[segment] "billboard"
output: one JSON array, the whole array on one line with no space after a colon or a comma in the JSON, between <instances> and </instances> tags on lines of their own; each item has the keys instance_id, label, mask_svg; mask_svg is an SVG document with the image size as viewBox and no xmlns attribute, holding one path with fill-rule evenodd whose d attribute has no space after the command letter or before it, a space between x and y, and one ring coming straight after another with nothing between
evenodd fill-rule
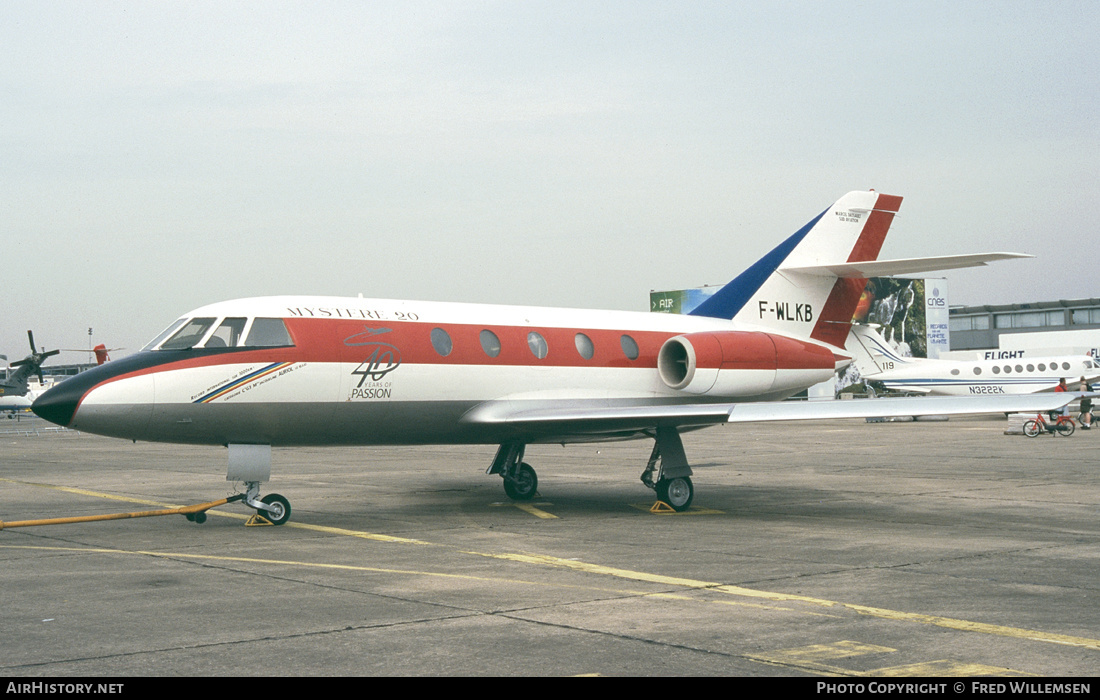
<instances>
[{"instance_id":1,"label":"billboard","mask_svg":"<svg viewBox=\"0 0 1100 700\"><path fill-rule=\"evenodd\" d=\"M949 350L948 308L945 279L872 278L868 280L853 318L852 322L879 325L882 336L893 345L902 356L936 358Z\"/></svg>"},{"instance_id":2,"label":"billboard","mask_svg":"<svg viewBox=\"0 0 1100 700\"><path fill-rule=\"evenodd\" d=\"M705 300L722 288L714 285L706 287L681 290L663 291L650 291L651 312L682 314L689 313Z\"/></svg>"}]
</instances>

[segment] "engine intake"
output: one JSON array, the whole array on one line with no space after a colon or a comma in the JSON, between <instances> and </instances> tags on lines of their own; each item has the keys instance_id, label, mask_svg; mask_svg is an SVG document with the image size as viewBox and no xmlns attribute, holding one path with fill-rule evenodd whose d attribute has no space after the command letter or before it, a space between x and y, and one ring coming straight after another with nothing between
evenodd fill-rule
<instances>
[{"instance_id":1,"label":"engine intake","mask_svg":"<svg viewBox=\"0 0 1100 700\"><path fill-rule=\"evenodd\" d=\"M761 332L725 331L721 332L687 334L668 339L659 351L657 364L661 381L671 389L695 394L733 397L783 395L829 378L834 373L835 359L832 352L825 347L808 342Z\"/></svg>"}]
</instances>

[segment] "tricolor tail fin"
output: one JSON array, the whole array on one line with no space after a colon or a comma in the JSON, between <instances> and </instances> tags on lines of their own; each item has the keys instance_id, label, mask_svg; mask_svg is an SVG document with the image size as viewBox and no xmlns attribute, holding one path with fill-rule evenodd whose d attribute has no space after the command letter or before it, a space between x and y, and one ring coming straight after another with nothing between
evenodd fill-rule
<instances>
[{"instance_id":1,"label":"tricolor tail fin","mask_svg":"<svg viewBox=\"0 0 1100 700\"><path fill-rule=\"evenodd\" d=\"M901 204L902 197L859 191L848 193L691 312L696 315L731 319L769 331L821 341L839 348L844 346L855 309L866 283L866 279L826 269L831 265L876 260L891 223Z\"/></svg>"}]
</instances>

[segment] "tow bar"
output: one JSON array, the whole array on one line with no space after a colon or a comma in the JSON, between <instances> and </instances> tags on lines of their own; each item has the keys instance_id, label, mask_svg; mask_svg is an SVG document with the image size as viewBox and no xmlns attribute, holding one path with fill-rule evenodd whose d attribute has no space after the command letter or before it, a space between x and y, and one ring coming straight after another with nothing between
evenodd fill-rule
<instances>
[{"instance_id":1,"label":"tow bar","mask_svg":"<svg viewBox=\"0 0 1100 700\"><path fill-rule=\"evenodd\" d=\"M176 515L183 515L190 521L200 524L204 523L207 517L206 511L212 508L245 499L245 494L238 494L220 500L187 506L159 510L72 517L4 522L0 520L0 530L21 527L66 524L157 516Z\"/></svg>"}]
</instances>

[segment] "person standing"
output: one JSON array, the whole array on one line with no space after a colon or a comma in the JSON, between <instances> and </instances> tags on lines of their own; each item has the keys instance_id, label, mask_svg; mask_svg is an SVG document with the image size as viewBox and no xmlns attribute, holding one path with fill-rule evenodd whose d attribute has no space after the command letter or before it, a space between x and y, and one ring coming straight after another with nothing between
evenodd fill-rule
<instances>
[{"instance_id":1,"label":"person standing","mask_svg":"<svg viewBox=\"0 0 1100 700\"><path fill-rule=\"evenodd\" d=\"M1083 430L1087 430L1091 429L1091 425L1092 415L1091 411L1092 407L1092 401L1090 397L1082 396L1080 404L1080 414ZM1085 392L1089 392L1089 388L1087 383L1085 377L1081 377L1080 387L1080 391Z\"/></svg>"},{"instance_id":2,"label":"person standing","mask_svg":"<svg viewBox=\"0 0 1100 700\"><path fill-rule=\"evenodd\" d=\"M1068 391L1068 387L1066 385L1066 380L1064 377L1059 379L1059 384L1055 387L1054 392L1059 393ZM1055 413L1059 413L1062 415L1068 415L1068 404L1062 407L1059 411L1051 411L1051 417L1053 418Z\"/></svg>"}]
</instances>

